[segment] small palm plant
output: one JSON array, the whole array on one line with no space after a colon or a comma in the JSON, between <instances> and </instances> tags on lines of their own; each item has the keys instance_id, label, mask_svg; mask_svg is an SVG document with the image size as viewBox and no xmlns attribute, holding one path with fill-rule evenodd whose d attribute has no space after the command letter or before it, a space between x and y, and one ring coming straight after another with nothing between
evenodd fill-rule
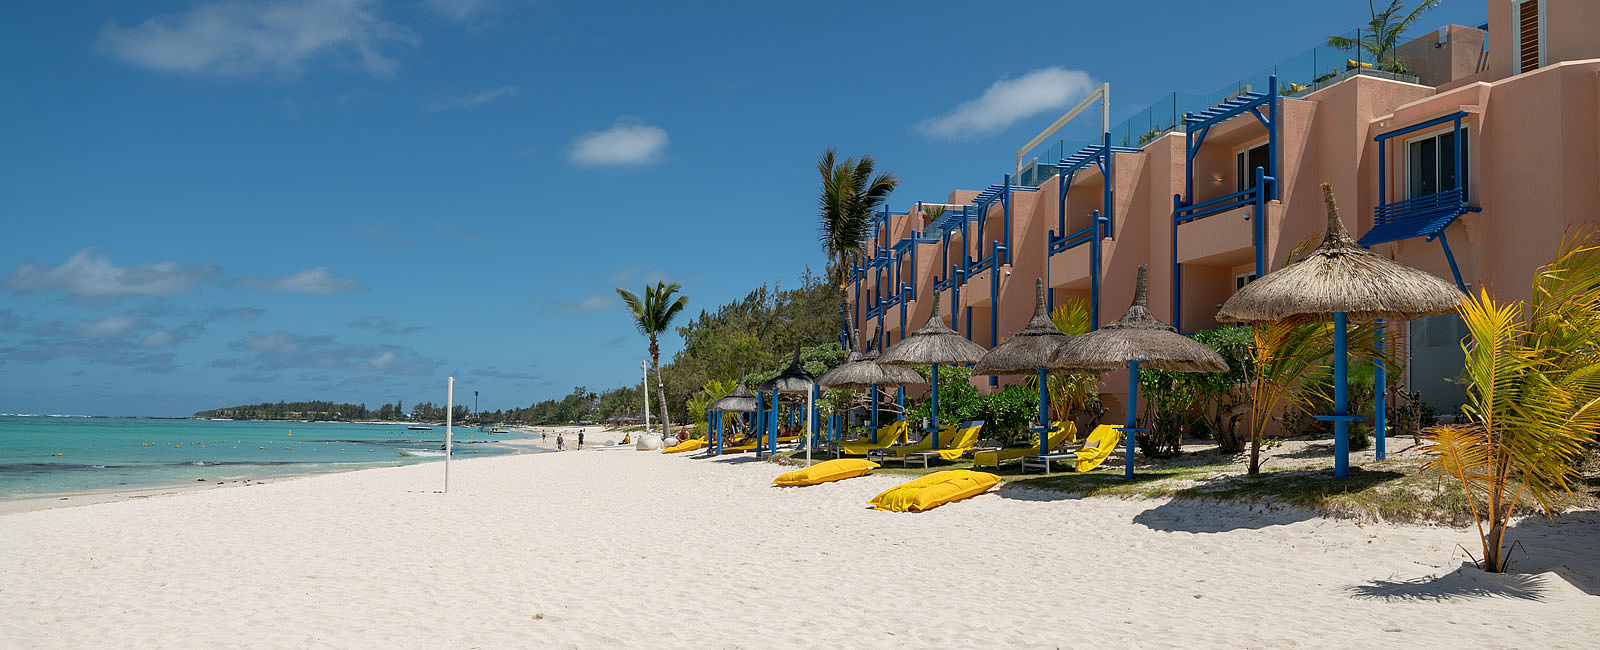
<instances>
[{"instance_id":1,"label":"small palm plant","mask_svg":"<svg viewBox=\"0 0 1600 650\"><path fill-rule=\"evenodd\" d=\"M657 282L655 286L646 285L643 298L618 287L616 291L628 307L636 326L649 340L648 350L658 383L657 393L659 397L663 427L663 441L670 434L671 424L661 371L658 337L669 328L672 322L687 306L687 296L675 296L682 290L678 283Z\"/></svg>"},{"instance_id":2,"label":"small palm plant","mask_svg":"<svg viewBox=\"0 0 1600 650\"><path fill-rule=\"evenodd\" d=\"M1564 243L1554 261L1538 270L1531 301L1498 302L1482 289L1459 308L1470 337L1462 343L1466 354L1467 403L1462 407L1466 422L1426 429L1423 451L1430 456L1429 466L1460 482L1478 527L1484 555L1482 567L1488 572L1505 572L1508 548L1505 534L1520 499L1527 494L1549 516L1558 511L1559 497L1570 492L1579 475L1576 465L1586 445L1600 430L1600 301L1600 240L1592 231Z\"/></svg>"},{"instance_id":3,"label":"small palm plant","mask_svg":"<svg viewBox=\"0 0 1600 650\"><path fill-rule=\"evenodd\" d=\"M1327 37L1329 46L1346 51L1360 49L1369 54L1379 69L1400 74L1410 74L1409 69L1392 54L1403 35L1422 14L1438 6L1442 0L1424 0L1406 14L1406 0L1392 0L1386 9L1379 11L1373 1L1369 0L1369 13L1371 17L1367 27L1359 31L1358 37L1334 36Z\"/></svg>"},{"instance_id":4,"label":"small palm plant","mask_svg":"<svg viewBox=\"0 0 1600 650\"><path fill-rule=\"evenodd\" d=\"M1053 421L1071 421L1074 415L1082 413L1090 415L1092 420L1098 418L1098 378L1092 373L1050 375L1047 383L1050 417ZM1090 331L1090 309L1088 301L1081 299L1070 299L1051 312L1051 320L1060 331L1072 336L1080 335ZM1028 377L1025 385L1037 391L1036 377Z\"/></svg>"},{"instance_id":5,"label":"small palm plant","mask_svg":"<svg viewBox=\"0 0 1600 650\"><path fill-rule=\"evenodd\" d=\"M925 226L934 222L941 218L948 208L942 205L929 205L922 208L923 224Z\"/></svg>"}]
</instances>

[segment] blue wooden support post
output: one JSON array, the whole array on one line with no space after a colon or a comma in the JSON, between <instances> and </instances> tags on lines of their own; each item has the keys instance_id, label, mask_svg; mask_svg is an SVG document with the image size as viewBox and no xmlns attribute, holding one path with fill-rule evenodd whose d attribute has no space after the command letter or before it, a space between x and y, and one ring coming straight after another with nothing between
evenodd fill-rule
<instances>
[{"instance_id":1,"label":"blue wooden support post","mask_svg":"<svg viewBox=\"0 0 1600 650\"><path fill-rule=\"evenodd\" d=\"M1253 226L1252 233L1253 237L1255 274L1257 278L1265 276L1267 272L1266 205L1266 199L1267 193L1264 184L1268 182L1264 169L1259 166L1254 170L1255 180L1254 205L1252 209Z\"/></svg>"},{"instance_id":2,"label":"blue wooden support post","mask_svg":"<svg viewBox=\"0 0 1600 650\"><path fill-rule=\"evenodd\" d=\"M1349 449L1348 376L1347 341L1347 313L1337 311L1334 315L1334 399L1335 457L1335 477L1343 479L1349 476Z\"/></svg>"},{"instance_id":3,"label":"blue wooden support post","mask_svg":"<svg viewBox=\"0 0 1600 650\"><path fill-rule=\"evenodd\" d=\"M1374 414L1375 454L1377 460L1384 460L1386 456L1386 365L1382 357L1384 350L1384 336L1385 328L1383 319L1375 320L1376 332L1375 346L1378 356L1374 361Z\"/></svg>"},{"instance_id":4,"label":"blue wooden support post","mask_svg":"<svg viewBox=\"0 0 1600 650\"><path fill-rule=\"evenodd\" d=\"M1005 264L1011 264L1011 233L1010 188L1011 174L1007 173L1004 177L1004 188L1001 197L1004 224L1003 231L1005 258ZM996 272L1001 262L996 252L994 265Z\"/></svg>"},{"instance_id":5,"label":"blue wooden support post","mask_svg":"<svg viewBox=\"0 0 1600 650\"><path fill-rule=\"evenodd\" d=\"M1125 479L1132 479L1134 475L1134 453L1136 441L1137 424L1136 420L1139 370L1142 361L1128 361L1129 380L1126 416L1124 429L1125 443Z\"/></svg>"},{"instance_id":6,"label":"blue wooden support post","mask_svg":"<svg viewBox=\"0 0 1600 650\"><path fill-rule=\"evenodd\" d=\"M775 416L778 406L777 397L778 393L774 390L771 394L772 403L768 413L767 421L768 437L768 448L770 454L777 454L778 423Z\"/></svg>"},{"instance_id":7,"label":"blue wooden support post","mask_svg":"<svg viewBox=\"0 0 1600 650\"><path fill-rule=\"evenodd\" d=\"M991 258L994 262L989 270L991 275L990 314L990 339L988 349L994 349L998 343L998 305L999 277L1000 273L999 262L1000 245L996 241L992 246ZM991 387L998 386L998 377L991 375L989 381Z\"/></svg>"},{"instance_id":8,"label":"blue wooden support post","mask_svg":"<svg viewBox=\"0 0 1600 650\"><path fill-rule=\"evenodd\" d=\"M872 384L869 388L871 425L875 438L879 427L878 396L878 385Z\"/></svg>"},{"instance_id":9,"label":"blue wooden support post","mask_svg":"<svg viewBox=\"0 0 1600 650\"><path fill-rule=\"evenodd\" d=\"M1050 425L1048 417L1049 398L1047 382L1048 378L1048 369L1040 368L1037 373L1039 388L1039 452L1041 456L1046 455L1048 451L1047 441L1050 429Z\"/></svg>"},{"instance_id":10,"label":"blue wooden support post","mask_svg":"<svg viewBox=\"0 0 1600 650\"><path fill-rule=\"evenodd\" d=\"M931 366L931 426L932 444L931 449L939 449L938 434L939 427L938 422L939 408L938 401L939 379L939 364L934 362Z\"/></svg>"},{"instance_id":11,"label":"blue wooden support post","mask_svg":"<svg viewBox=\"0 0 1600 650\"><path fill-rule=\"evenodd\" d=\"M1100 273L1102 265L1102 252L1101 248L1102 224L1105 220L1099 210L1093 210L1091 214L1093 228L1090 266L1091 282L1091 330L1098 330L1099 322L1100 292Z\"/></svg>"},{"instance_id":12,"label":"blue wooden support post","mask_svg":"<svg viewBox=\"0 0 1600 650\"><path fill-rule=\"evenodd\" d=\"M1171 296L1171 319L1175 329L1179 332L1183 332L1181 321L1181 267L1178 256L1178 230L1177 211L1182 207L1182 196L1175 194L1173 198L1174 208L1171 233L1170 252L1172 263Z\"/></svg>"},{"instance_id":13,"label":"blue wooden support post","mask_svg":"<svg viewBox=\"0 0 1600 650\"><path fill-rule=\"evenodd\" d=\"M712 452L715 455L720 455L722 444L722 411L713 411L714 415L714 428L715 434Z\"/></svg>"}]
</instances>

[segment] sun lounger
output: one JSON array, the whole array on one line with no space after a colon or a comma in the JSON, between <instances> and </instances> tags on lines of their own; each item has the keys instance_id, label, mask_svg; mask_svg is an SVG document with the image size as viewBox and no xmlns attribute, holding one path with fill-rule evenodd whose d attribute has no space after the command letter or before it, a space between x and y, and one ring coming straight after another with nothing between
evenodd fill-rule
<instances>
[{"instance_id":1,"label":"sun lounger","mask_svg":"<svg viewBox=\"0 0 1600 650\"><path fill-rule=\"evenodd\" d=\"M907 453L932 450L933 435L925 435L915 443L898 444L885 447L869 449L867 453L867 457L874 460L893 459L898 459ZM940 428L939 435L947 440L949 436L953 435L956 429L954 424Z\"/></svg>"},{"instance_id":2,"label":"sun lounger","mask_svg":"<svg viewBox=\"0 0 1600 650\"><path fill-rule=\"evenodd\" d=\"M902 420L878 427L873 440L858 441L841 441L836 443L835 454L863 456L868 455L871 450L891 447L904 436L907 428L907 422Z\"/></svg>"},{"instance_id":3,"label":"sun lounger","mask_svg":"<svg viewBox=\"0 0 1600 650\"><path fill-rule=\"evenodd\" d=\"M944 504L978 495L1000 483L1000 477L990 473L959 469L936 472L884 491L868 502L874 509L901 512L922 512Z\"/></svg>"},{"instance_id":4,"label":"sun lounger","mask_svg":"<svg viewBox=\"0 0 1600 650\"><path fill-rule=\"evenodd\" d=\"M983 425L983 421L971 421L960 425L952 437L948 438L942 438L941 442L947 443L946 447L926 451L910 452L901 456L902 465L909 467L913 461L919 461L925 470L934 460L953 461L962 456L976 444Z\"/></svg>"},{"instance_id":5,"label":"sun lounger","mask_svg":"<svg viewBox=\"0 0 1600 650\"><path fill-rule=\"evenodd\" d=\"M1022 456L1022 471L1026 472L1031 468L1037 467L1043 469L1046 475L1050 473L1050 463L1057 460L1068 460L1076 462L1076 471L1083 472L1090 471L1104 462L1115 449L1120 440L1121 428L1113 425L1100 425L1093 430L1079 450L1040 455L1036 454Z\"/></svg>"},{"instance_id":6,"label":"sun lounger","mask_svg":"<svg viewBox=\"0 0 1600 650\"><path fill-rule=\"evenodd\" d=\"M1001 463L1019 459L1027 455L1035 455L1039 447L1036 443L1032 445L995 450L976 451L973 456L975 467L991 467L998 468ZM1053 450L1065 443L1075 442L1076 436L1076 427L1074 423L1068 422L1053 422L1046 441L1045 450Z\"/></svg>"}]
</instances>

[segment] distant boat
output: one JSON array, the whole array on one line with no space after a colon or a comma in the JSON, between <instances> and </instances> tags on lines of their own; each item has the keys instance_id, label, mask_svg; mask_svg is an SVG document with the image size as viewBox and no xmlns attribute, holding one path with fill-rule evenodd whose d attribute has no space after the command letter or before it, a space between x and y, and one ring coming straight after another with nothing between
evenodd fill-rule
<instances>
[{"instance_id":1,"label":"distant boat","mask_svg":"<svg viewBox=\"0 0 1600 650\"><path fill-rule=\"evenodd\" d=\"M437 450L410 448L401 448L397 450L400 456L409 457L444 457L448 454L442 450Z\"/></svg>"},{"instance_id":2,"label":"distant boat","mask_svg":"<svg viewBox=\"0 0 1600 650\"><path fill-rule=\"evenodd\" d=\"M408 426L407 429L412 430L431 430L431 427L427 426Z\"/></svg>"}]
</instances>

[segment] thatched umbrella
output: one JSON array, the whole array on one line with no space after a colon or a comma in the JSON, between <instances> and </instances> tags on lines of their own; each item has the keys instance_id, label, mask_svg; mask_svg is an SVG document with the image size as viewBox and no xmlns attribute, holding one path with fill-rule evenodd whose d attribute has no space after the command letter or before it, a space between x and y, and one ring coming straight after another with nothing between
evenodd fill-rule
<instances>
[{"instance_id":1,"label":"thatched umbrella","mask_svg":"<svg viewBox=\"0 0 1600 650\"><path fill-rule=\"evenodd\" d=\"M1350 422L1365 418L1348 415L1347 359L1347 320L1352 317L1361 320L1393 319L1406 320L1455 312L1464 295L1455 284L1428 273L1388 259L1359 246L1348 235L1339 216L1330 182L1321 184L1329 217L1323 243L1304 258L1251 282L1225 302L1216 316L1222 322L1256 322L1286 319L1323 320L1331 314L1334 324L1334 414L1316 419L1335 422L1335 476L1341 478L1348 477L1348 435ZM1375 395L1383 395L1381 361ZM1382 459L1383 433L1378 427L1378 457ZM1374 413L1381 413L1382 403L1379 396Z\"/></svg>"},{"instance_id":2,"label":"thatched umbrella","mask_svg":"<svg viewBox=\"0 0 1600 650\"><path fill-rule=\"evenodd\" d=\"M981 359L987 350L963 337L944 324L940 314L939 294L935 293L932 314L924 326L885 349L876 362L882 364L907 366L926 364L931 366L931 400L932 448L938 448L938 366L943 363L972 364Z\"/></svg>"},{"instance_id":3,"label":"thatched umbrella","mask_svg":"<svg viewBox=\"0 0 1600 650\"><path fill-rule=\"evenodd\" d=\"M798 394L803 393L806 397L806 438L807 466L810 465L813 440L813 418L816 378L805 370L800 360L800 344L796 343L795 351L791 364L777 376L761 385L764 389L774 391L774 409L777 404L777 394L781 393ZM770 442L770 452L775 454L777 450L777 437L775 428L769 421L767 425Z\"/></svg>"},{"instance_id":4,"label":"thatched umbrella","mask_svg":"<svg viewBox=\"0 0 1600 650\"><path fill-rule=\"evenodd\" d=\"M844 363L826 372L816 380L824 388L869 392L870 401L871 424L874 430L879 428L878 387L899 387L921 384L924 380L921 375L909 367L877 363L878 353L872 350L864 354L852 350Z\"/></svg>"},{"instance_id":5,"label":"thatched umbrella","mask_svg":"<svg viewBox=\"0 0 1600 650\"><path fill-rule=\"evenodd\" d=\"M1048 372L1061 348L1071 337L1058 329L1048 315L1042 280L1036 280L1036 312L1025 327L987 353L978 361L973 370L974 374L999 375L1012 375L1037 373L1039 396L1039 441L1040 455L1048 454L1047 443L1049 432L1048 409L1049 405L1047 384Z\"/></svg>"},{"instance_id":6,"label":"thatched umbrella","mask_svg":"<svg viewBox=\"0 0 1600 650\"><path fill-rule=\"evenodd\" d=\"M744 379L742 375L736 387L732 392L713 403L710 408L718 412L715 453L720 455L722 448L721 412L752 412L756 410L756 396L746 388Z\"/></svg>"},{"instance_id":7,"label":"thatched umbrella","mask_svg":"<svg viewBox=\"0 0 1600 650\"><path fill-rule=\"evenodd\" d=\"M1140 365L1156 369L1185 372L1224 372L1229 368L1220 355L1203 345L1176 332L1175 328L1161 321L1150 312L1146 303L1147 268L1141 264L1138 271L1135 293L1132 305L1118 320L1099 329L1070 339L1059 351L1054 367L1101 373L1126 366L1129 371L1129 388L1125 432L1125 478L1132 478L1136 425L1136 408Z\"/></svg>"}]
</instances>

